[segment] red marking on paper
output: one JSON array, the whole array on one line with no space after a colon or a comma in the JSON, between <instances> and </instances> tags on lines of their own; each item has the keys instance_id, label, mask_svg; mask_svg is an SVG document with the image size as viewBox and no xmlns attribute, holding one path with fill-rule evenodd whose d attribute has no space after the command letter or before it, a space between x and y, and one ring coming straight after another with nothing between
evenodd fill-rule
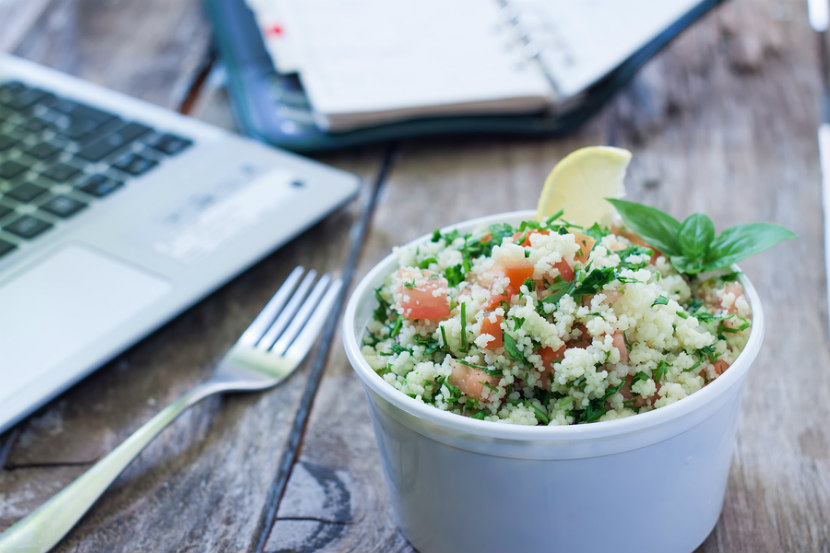
<instances>
[{"instance_id":1,"label":"red marking on paper","mask_svg":"<svg viewBox=\"0 0 830 553\"><path fill-rule=\"evenodd\" d=\"M278 24L276 24L266 29L266 34L272 36L282 36L284 32L284 30L282 26Z\"/></svg>"}]
</instances>

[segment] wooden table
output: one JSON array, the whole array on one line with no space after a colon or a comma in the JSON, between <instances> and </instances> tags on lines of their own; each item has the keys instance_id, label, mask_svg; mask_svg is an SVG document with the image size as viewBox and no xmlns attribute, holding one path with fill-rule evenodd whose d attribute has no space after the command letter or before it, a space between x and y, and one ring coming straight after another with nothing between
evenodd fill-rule
<instances>
[{"instance_id":1,"label":"wooden table","mask_svg":"<svg viewBox=\"0 0 830 553\"><path fill-rule=\"evenodd\" d=\"M650 203L683 217L696 210L710 214L719 228L739 222L776 221L796 231L801 238L743 263L763 299L768 322L766 341L746 387L723 515L699 551L830 551L830 381L819 165L816 145L820 84L815 38L808 26L804 0L733 0L711 12L653 60L613 102L579 132L563 140L431 139L319 156L321 160L362 175L365 184L359 200L328 218L158 331L0 437L0 529L7 527L70 481L173 398L205 377L288 271L298 263L359 278L392 247L443 225L475 216L534 206L546 172L567 152L586 144L617 144L635 151L627 182L629 198ZM56 549L60 551L412 551L392 521L363 391L346 360L335 324L304 366L282 386L270 392L208 400L189 411L154 441ZM235 128L222 85L222 67L210 50L211 33L198 0L93 1L89 0L7 0L0 4L0 48L224 127Z\"/></svg>"}]
</instances>

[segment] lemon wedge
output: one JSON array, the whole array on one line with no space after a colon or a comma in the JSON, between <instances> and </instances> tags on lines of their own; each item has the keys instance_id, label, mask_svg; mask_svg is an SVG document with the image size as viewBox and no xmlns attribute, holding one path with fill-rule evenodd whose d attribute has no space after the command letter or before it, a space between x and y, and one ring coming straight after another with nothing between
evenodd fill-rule
<instances>
[{"instance_id":1,"label":"lemon wedge","mask_svg":"<svg viewBox=\"0 0 830 553\"><path fill-rule=\"evenodd\" d=\"M596 222L608 223L616 213L615 208L604 198L621 198L625 192L623 183L627 168L632 156L631 152L625 149L606 146L590 146L573 151L556 164L546 179L537 207L537 219L542 221L559 211L564 210L563 219L586 228Z\"/></svg>"}]
</instances>

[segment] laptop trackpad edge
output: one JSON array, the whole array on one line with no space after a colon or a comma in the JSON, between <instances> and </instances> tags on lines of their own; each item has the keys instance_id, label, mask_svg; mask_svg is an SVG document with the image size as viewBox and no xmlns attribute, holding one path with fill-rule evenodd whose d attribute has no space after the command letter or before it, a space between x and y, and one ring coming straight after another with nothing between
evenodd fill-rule
<instances>
[{"instance_id":1,"label":"laptop trackpad edge","mask_svg":"<svg viewBox=\"0 0 830 553\"><path fill-rule=\"evenodd\" d=\"M85 246L72 244L65 245L30 267L0 285L0 304L2 311L0 326L0 350L3 354L0 364L0 403L39 379L61 371L60 365L136 315L169 291L173 286L162 278Z\"/></svg>"}]
</instances>

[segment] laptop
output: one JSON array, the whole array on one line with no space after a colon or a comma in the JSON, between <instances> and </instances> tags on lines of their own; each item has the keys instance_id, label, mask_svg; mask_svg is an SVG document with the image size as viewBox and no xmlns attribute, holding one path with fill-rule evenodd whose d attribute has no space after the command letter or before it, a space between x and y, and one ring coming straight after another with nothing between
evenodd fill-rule
<instances>
[{"instance_id":1,"label":"laptop","mask_svg":"<svg viewBox=\"0 0 830 553\"><path fill-rule=\"evenodd\" d=\"M0 433L8 427L353 197L360 184L355 176L238 136L156 106L102 88L12 56L0 55Z\"/></svg>"}]
</instances>

